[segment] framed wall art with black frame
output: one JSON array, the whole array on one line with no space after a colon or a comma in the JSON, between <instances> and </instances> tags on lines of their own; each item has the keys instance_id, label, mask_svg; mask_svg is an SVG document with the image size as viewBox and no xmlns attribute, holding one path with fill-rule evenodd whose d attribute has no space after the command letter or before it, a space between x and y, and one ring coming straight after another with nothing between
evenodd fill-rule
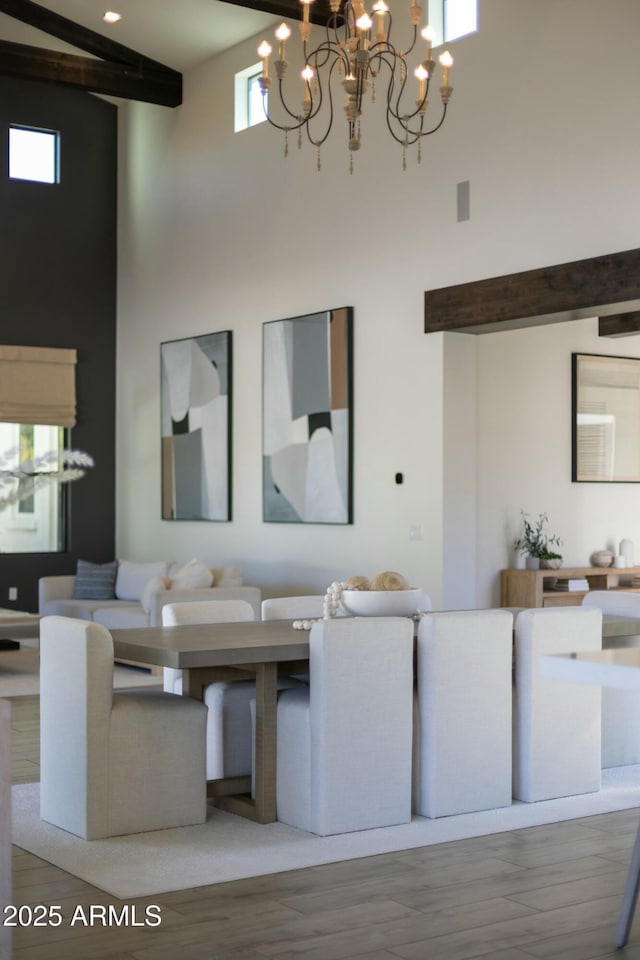
<instances>
[{"instance_id":1,"label":"framed wall art with black frame","mask_svg":"<svg viewBox=\"0 0 640 960\"><path fill-rule=\"evenodd\" d=\"M577 482L640 482L640 359L636 358L574 353L572 357L572 481Z\"/></svg>"},{"instance_id":2,"label":"framed wall art with black frame","mask_svg":"<svg viewBox=\"0 0 640 960\"><path fill-rule=\"evenodd\" d=\"M162 519L180 520L229 521L232 516L231 476L232 376L232 335L231 330L178 340L163 342L160 347L161 371Z\"/></svg>"},{"instance_id":3,"label":"framed wall art with black frame","mask_svg":"<svg viewBox=\"0 0 640 960\"><path fill-rule=\"evenodd\" d=\"M351 524L353 520L353 307L345 307L263 324L263 517L266 522L333 524Z\"/></svg>"}]
</instances>

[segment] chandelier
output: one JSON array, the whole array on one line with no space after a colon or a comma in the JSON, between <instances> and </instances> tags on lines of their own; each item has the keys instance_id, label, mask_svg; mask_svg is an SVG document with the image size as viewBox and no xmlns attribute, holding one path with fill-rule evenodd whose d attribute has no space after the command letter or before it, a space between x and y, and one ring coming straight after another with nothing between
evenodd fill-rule
<instances>
[{"instance_id":1,"label":"chandelier","mask_svg":"<svg viewBox=\"0 0 640 960\"><path fill-rule=\"evenodd\" d=\"M344 107L348 130L349 168L353 173L353 153L361 148L361 118L365 96L370 89L372 103L377 99L376 85L383 86L387 126L390 134L402 146L402 165L405 170L407 149L416 143L419 163L423 138L437 131L444 122L453 88L449 82L453 60L448 50L441 54L440 116L429 126L427 119L429 89L437 67L431 53L436 31L428 25L420 29L422 9L415 0L410 0L408 12L412 35L409 47L404 51L397 49L392 39L392 17L385 0L378 0L373 5L376 27L364 8L364 0L330 0L331 12L320 41L311 49L310 0L302 0L302 20L299 24L304 56L299 106L285 97L285 79L287 72L286 43L292 33L284 22L275 32L278 43L278 56L274 62L280 105L286 118L283 123L277 123L269 112L266 95L272 82L269 73L270 44L264 40L257 49L262 61L262 73L259 79L265 115L270 124L285 132L285 157L288 153L288 134L298 130L298 146L301 147L303 132L317 149L317 168L320 169L320 149L328 137L333 125L336 89L339 84L346 95ZM407 58L420 43L419 36L424 43L424 57L413 70L414 78L410 79Z\"/></svg>"}]
</instances>

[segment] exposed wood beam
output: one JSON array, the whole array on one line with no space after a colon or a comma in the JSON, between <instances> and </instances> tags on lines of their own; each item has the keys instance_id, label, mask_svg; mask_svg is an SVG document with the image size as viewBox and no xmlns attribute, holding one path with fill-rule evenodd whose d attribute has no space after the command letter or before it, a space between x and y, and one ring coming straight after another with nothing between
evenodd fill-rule
<instances>
[{"instance_id":1,"label":"exposed wood beam","mask_svg":"<svg viewBox=\"0 0 640 960\"><path fill-rule=\"evenodd\" d=\"M0 74L48 81L82 88L92 92L144 101L175 107L182 102L182 77L180 73L49 10L30 0L0 0L0 11L92 55L96 60L3 41L0 47Z\"/></svg>"},{"instance_id":2,"label":"exposed wood beam","mask_svg":"<svg viewBox=\"0 0 640 960\"><path fill-rule=\"evenodd\" d=\"M177 80L164 71L145 66L138 68L123 63L111 63L92 58L60 53L30 46L0 41L0 74L50 82L82 89L96 93L173 107L178 106L182 101L182 83L180 73Z\"/></svg>"},{"instance_id":3,"label":"exposed wood beam","mask_svg":"<svg viewBox=\"0 0 640 960\"><path fill-rule=\"evenodd\" d=\"M595 316L607 316L619 312L623 303L629 311L640 309L640 248L433 290L425 292L425 332L452 331L483 333Z\"/></svg>"},{"instance_id":4,"label":"exposed wood beam","mask_svg":"<svg viewBox=\"0 0 640 960\"><path fill-rule=\"evenodd\" d=\"M301 20L301 7L300 0L252 0L227 0L227 2L247 8L257 10L279 17L296 21ZM310 19L313 23L322 25L326 24L331 12L328 0L316 0L310 6Z\"/></svg>"},{"instance_id":5,"label":"exposed wood beam","mask_svg":"<svg viewBox=\"0 0 640 960\"><path fill-rule=\"evenodd\" d=\"M633 311L599 318L599 336L604 337L622 337L640 334L640 311Z\"/></svg>"}]
</instances>

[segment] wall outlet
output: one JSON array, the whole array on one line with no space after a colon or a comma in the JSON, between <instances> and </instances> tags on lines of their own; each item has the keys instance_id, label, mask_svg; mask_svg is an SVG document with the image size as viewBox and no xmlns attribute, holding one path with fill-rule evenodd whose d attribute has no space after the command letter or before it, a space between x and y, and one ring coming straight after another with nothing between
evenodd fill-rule
<instances>
[{"instance_id":1,"label":"wall outlet","mask_svg":"<svg viewBox=\"0 0 640 960\"><path fill-rule=\"evenodd\" d=\"M423 528L421 524L411 525L409 531L409 539L413 541L423 541Z\"/></svg>"},{"instance_id":2,"label":"wall outlet","mask_svg":"<svg viewBox=\"0 0 640 960\"><path fill-rule=\"evenodd\" d=\"M18 587L9 587L8 594L8 601L17 601L18 597Z\"/></svg>"}]
</instances>

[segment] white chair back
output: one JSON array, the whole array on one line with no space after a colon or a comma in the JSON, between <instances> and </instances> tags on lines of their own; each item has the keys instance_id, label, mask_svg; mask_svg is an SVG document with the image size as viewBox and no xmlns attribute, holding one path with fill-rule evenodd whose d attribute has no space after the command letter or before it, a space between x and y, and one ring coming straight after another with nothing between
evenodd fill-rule
<instances>
[{"instance_id":1,"label":"white chair back","mask_svg":"<svg viewBox=\"0 0 640 960\"><path fill-rule=\"evenodd\" d=\"M217 622L233 622L255 620L254 608L247 601L239 600L209 600L207 601L191 601L165 605L162 609L162 620L164 626L187 624L203 624Z\"/></svg>"},{"instance_id":2,"label":"white chair back","mask_svg":"<svg viewBox=\"0 0 640 960\"><path fill-rule=\"evenodd\" d=\"M596 651L602 647L602 615L599 609L583 607L530 608L518 614L515 625L514 787L514 798L530 802L597 791L601 783L601 692L599 687L559 681L540 676L538 662L541 655L579 651Z\"/></svg>"},{"instance_id":3,"label":"white chair back","mask_svg":"<svg viewBox=\"0 0 640 960\"><path fill-rule=\"evenodd\" d=\"M172 604L167 604L162 607L162 620L163 626L173 626L185 624L202 624L218 622L231 622L255 620L255 613L253 607L247 601L237 600L210 600L208 601L188 601ZM180 695L182 691L182 670L166 666L163 670L163 687L166 692L174 693Z\"/></svg>"},{"instance_id":4,"label":"white chair back","mask_svg":"<svg viewBox=\"0 0 640 960\"><path fill-rule=\"evenodd\" d=\"M602 767L606 768L640 763L640 697L633 691L602 687ZM622 618L638 618L638 635L640 635L640 594L630 591L618 590L596 591L586 593L581 604L585 607L600 609L604 615L610 615ZM617 655L612 650L611 656L614 661Z\"/></svg>"},{"instance_id":5,"label":"white chair back","mask_svg":"<svg viewBox=\"0 0 640 960\"><path fill-rule=\"evenodd\" d=\"M407 618L346 618L313 624L310 635L310 687L283 691L279 697L277 731L277 798L279 820L320 835L334 834L408 822L411 816L411 763L413 663L413 622Z\"/></svg>"},{"instance_id":6,"label":"white chair back","mask_svg":"<svg viewBox=\"0 0 640 960\"><path fill-rule=\"evenodd\" d=\"M422 816L438 817L507 806L511 803L512 773L511 719L512 703L512 650L513 616L504 609L437 612L420 619L417 652L417 686L414 761L414 811Z\"/></svg>"},{"instance_id":7,"label":"white chair back","mask_svg":"<svg viewBox=\"0 0 640 960\"><path fill-rule=\"evenodd\" d=\"M324 595L307 595L298 596L271 598L263 600L261 606L261 616L262 620L285 619L309 619L322 618L324 610Z\"/></svg>"}]
</instances>

